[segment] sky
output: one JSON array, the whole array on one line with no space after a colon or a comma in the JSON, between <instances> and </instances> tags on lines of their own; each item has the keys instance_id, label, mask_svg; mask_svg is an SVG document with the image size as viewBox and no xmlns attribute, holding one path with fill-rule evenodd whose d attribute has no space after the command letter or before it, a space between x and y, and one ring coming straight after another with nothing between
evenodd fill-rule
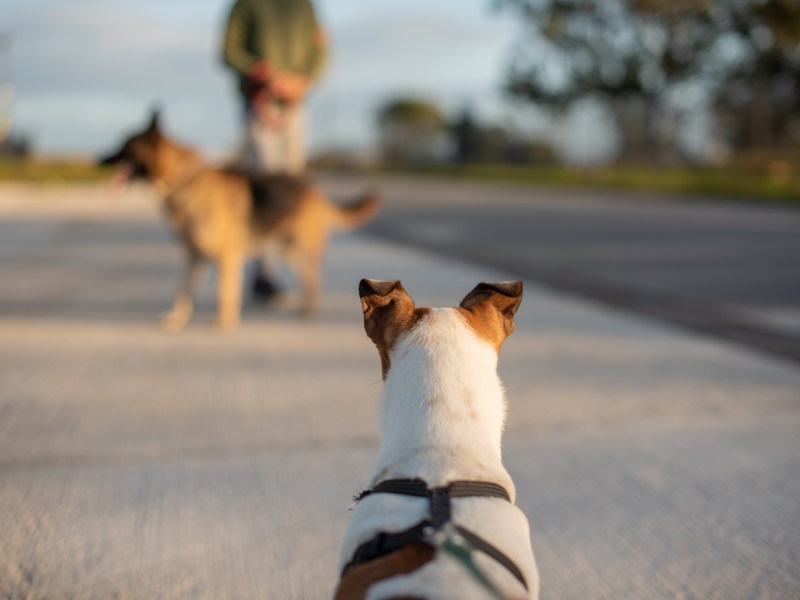
<instances>
[{"instance_id":1,"label":"sky","mask_svg":"<svg viewBox=\"0 0 800 600\"><path fill-rule=\"evenodd\" d=\"M239 140L240 102L234 79L221 63L219 50L223 26L231 0L4 0L0 12L0 29L14 35L13 58L14 103L12 115L14 130L32 136L36 150L52 154L96 154L113 145L124 133L143 124L152 105L161 105L167 129L173 134L214 154L232 150ZM518 31L512 18L492 13L487 0L316 0L315 4L332 44L332 57L325 75L310 97L310 142L314 152L334 147L369 148L375 144L375 110L388 99L402 94L430 98L451 116L469 104L486 119L503 120L508 110L499 91L505 65Z\"/></svg>"}]
</instances>

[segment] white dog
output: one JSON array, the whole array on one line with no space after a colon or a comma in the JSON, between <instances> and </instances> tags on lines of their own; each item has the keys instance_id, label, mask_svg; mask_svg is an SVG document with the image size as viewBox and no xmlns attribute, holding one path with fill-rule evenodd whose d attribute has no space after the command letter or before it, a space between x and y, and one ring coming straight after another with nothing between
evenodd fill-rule
<instances>
[{"instance_id":1,"label":"white dog","mask_svg":"<svg viewBox=\"0 0 800 600\"><path fill-rule=\"evenodd\" d=\"M522 296L522 282L481 283L455 308L417 308L399 281L364 280L359 285L366 332L377 346L382 365L384 387L380 403L380 457L370 479L370 489L361 494L344 539L340 560L341 576L335 600L428 600L513 599L538 597L539 579L531 545L527 518L514 504L515 487L501 460L501 440L506 410L504 391L496 371L498 350L515 325L513 318Z\"/></svg>"}]
</instances>

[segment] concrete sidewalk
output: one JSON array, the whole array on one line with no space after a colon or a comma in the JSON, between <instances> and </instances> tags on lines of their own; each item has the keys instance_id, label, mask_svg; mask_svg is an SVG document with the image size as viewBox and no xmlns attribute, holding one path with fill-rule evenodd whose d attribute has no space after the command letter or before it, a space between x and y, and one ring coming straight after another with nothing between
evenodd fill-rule
<instances>
[{"instance_id":1,"label":"concrete sidewalk","mask_svg":"<svg viewBox=\"0 0 800 600\"><path fill-rule=\"evenodd\" d=\"M0 191L0 532L0 598L327 598L333 586L338 548L354 493L361 490L377 452L375 405L380 389L379 359L363 332L356 288L360 277L400 278L419 305L455 305L479 280L509 277L363 236L337 237L328 257L322 314L312 320L299 320L290 306L267 310L248 304L240 330L221 336L212 327L213 303L210 285L204 288L195 319L183 335L166 335L156 327L158 313L167 307L179 273L180 255L153 206L134 196L111 208L99 201L96 189L72 189L73 202L27 189ZM553 294L528 283L515 334L502 350L500 364L510 403L505 460L518 486L520 504L531 519L544 599L629 598L797 598L800 584L800 372L792 366Z\"/></svg>"}]
</instances>

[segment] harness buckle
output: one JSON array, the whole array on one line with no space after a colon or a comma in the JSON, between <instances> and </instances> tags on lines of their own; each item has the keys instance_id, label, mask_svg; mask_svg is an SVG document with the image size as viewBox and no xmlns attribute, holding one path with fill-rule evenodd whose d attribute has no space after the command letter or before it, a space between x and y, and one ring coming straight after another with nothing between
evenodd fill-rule
<instances>
[{"instance_id":1,"label":"harness buckle","mask_svg":"<svg viewBox=\"0 0 800 600\"><path fill-rule=\"evenodd\" d=\"M451 520L450 491L448 487L438 487L430 490L429 494L431 510L431 515L434 527L438 530Z\"/></svg>"}]
</instances>

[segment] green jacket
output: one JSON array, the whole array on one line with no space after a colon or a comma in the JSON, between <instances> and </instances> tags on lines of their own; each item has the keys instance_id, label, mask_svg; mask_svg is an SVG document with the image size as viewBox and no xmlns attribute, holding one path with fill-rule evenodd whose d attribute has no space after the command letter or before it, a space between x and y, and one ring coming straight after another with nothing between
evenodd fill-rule
<instances>
[{"instance_id":1,"label":"green jacket","mask_svg":"<svg viewBox=\"0 0 800 600\"><path fill-rule=\"evenodd\" d=\"M240 76L240 84L244 86L254 65L258 62L265 61L274 69L303 75L313 80L319 77L326 62L326 44L310 0L236 0L228 18L223 45L223 61Z\"/></svg>"}]
</instances>

